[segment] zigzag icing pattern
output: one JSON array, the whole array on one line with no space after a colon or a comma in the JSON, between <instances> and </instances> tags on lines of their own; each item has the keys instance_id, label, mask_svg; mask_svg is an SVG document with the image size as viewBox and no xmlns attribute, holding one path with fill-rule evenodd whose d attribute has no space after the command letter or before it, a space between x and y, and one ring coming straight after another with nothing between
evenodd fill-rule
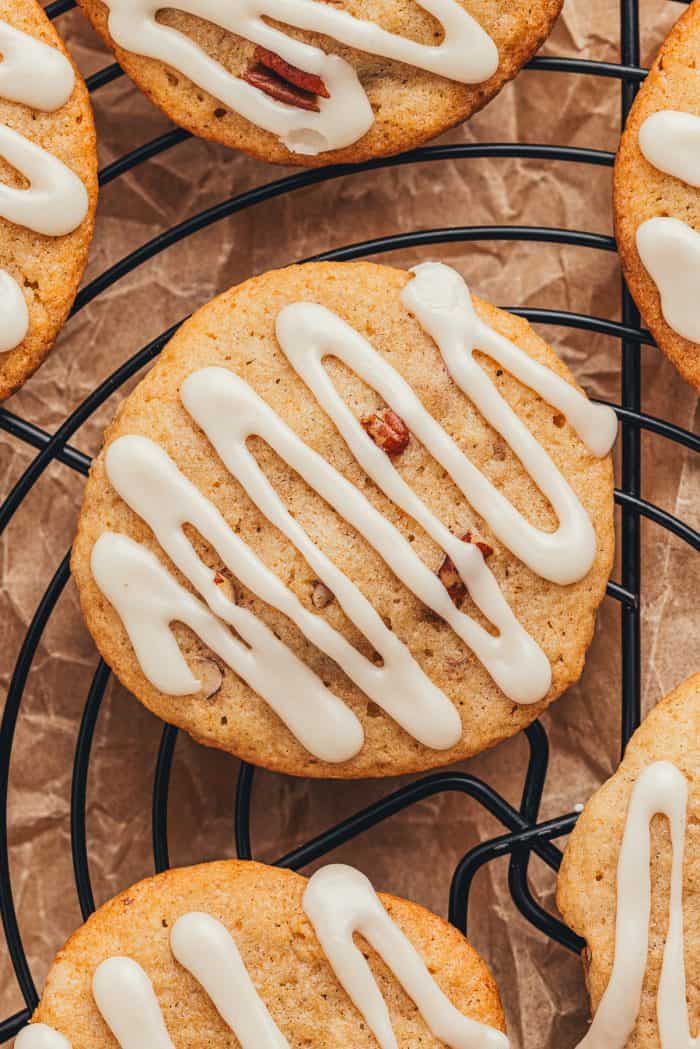
<instances>
[{"instance_id":1,"label":"zigzag icing pattern","mask_svg":"<svg viewBox=\"0 0 700 1049\"><path fill-rule=\"evenodd\" d=\"M152 552L125 536L105 532L92 548L91 569L96 582L122 619L144 674L159 691L175 695L195 694L201 688L180 652L169 624L182 621L264 698L309 751L325 761L346 761L362 747L363 732L355 716L256 616L227 599L185 535L183 525L191 524L217 552L231 572L261 599L288 616L311 642L336 662L356 685L423 745L442 750L457 744L462 732L458 710L422 670L407 647L386 625L362 593L307 536L263 473L245 443L252 434L262 439L365 539L414 595L443 619L473 651L502 690L517 703L535 703L550 689L551 669L543 652L518 623L478 548L454 537L404 482L387 456L374 444L336 392L322 362L331 353L376 389L441 465L505 545L539 574L564 585L584 577L595 558L595 535L587 513L555 465L471 356L475 347L487 352L566 415L593 453L604 456L614 440L616 424L612 410L592 404L572 386L478 320L463 279L446 265L419 266L403 294L404 302L435 341L453 378L515 451L560 518L558 530L549 534L532 527L474 466L425 409L410 386L367 341L332 312L311 302L289 305L277 317L277 334L282 350L328 414L359 463L382 491L424 528L454 562L474 602L499 632L495 636L455 606L444 586L394 525L375 509L362 492L306 445L240 376L222 368L206 368L187 377L180 390L184 406L261 512L297 549L383 660L381 667L366 659L320 616L310 613L232 530L221 515L157 444L141 436L121 436L109 446L104 460L109 481L127 504L148 524L165 553L202 597L206 605L179 584Z\"/></svg>"},{"instance_id":2,"label":"zigzag icing pattern","mask_svg":"<svg viewBox=\"0 0 700 1049\"><path fill-rule=\"evenodd\" d=\"M330 97L319 101L319 113L310 113L275 100L228 71L183 34L156 21L161 0L105 0L110 11L108 26L112 39L123 49L166 63L257 126L277 135L292 152L311 155L352 145L368 131L375 119L370 104L353 66L341 58L294 39L267 20L325 35L361 51L402 62L462 83L481 83L494 74L500 60L493 40L456 0L418 0L419 5L441 22L445 37L439 45L422 45L317 0L175 0L175 9L194 15L280 55L288 63L323 80Z\"/></svg>"},{"instance_id":3,"label":"zigzag icing pattern","mask_svg":"<svg viewBox=\"0 0 700 1049\"><path fill-rule=\"evenodd\" d=\"M353 933L360 932L380 955L414 1003L432 1033L451 1049L509 1049L507 1036L460 1013L439 988L417 951L388 915L367 877L345 865L335 865L319 870L308 882L303 905L333 972L374 1034L381 1049L398 1049L387 1007L369 966L353 942ZM289 1045L255 988L231 933L220 921L205 913L189 912L178 919L171 932L171 948L176 959L196 978L244 1049L289 1049ZM175 1049L149 977L132 958L113 956L99 965L93 976L93 995L98 1009L122 1049ZM17 1038L16 1049L72 1049L69 1040L43 1023L26 1027Z\"/></svg>"}]
</instances>

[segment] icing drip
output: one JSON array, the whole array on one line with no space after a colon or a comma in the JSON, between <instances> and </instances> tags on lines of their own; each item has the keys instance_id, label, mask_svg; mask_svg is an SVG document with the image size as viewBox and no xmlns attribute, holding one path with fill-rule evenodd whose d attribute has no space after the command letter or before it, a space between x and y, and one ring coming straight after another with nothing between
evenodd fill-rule
<instances>
[{"instance_id":1,"label":"icing drip","mask_svg":"<svg viewBox=\"0 0 700 1049\"><path fill-rule=\"evenodd\" d=\"M0 97L12 102L25 104L33 109L50 112L61 108L69 99L74 89L75 77L73 67L66 57L58 50L0 20Z\"/></svg>"},{"instance_id":2,"label":"icing drip","mask_svg":"<svg viewBox=\"0 0 700 1049\"><path fill-rule=\"evenodd\" d=\"M145 676L161 691L171 695L189 695L200 691L201 686L188 667L169 625L176 620L186 625L267 702L307 749L320 759L335 763L351 759L363 745L363 730L355 717L287 647L278 641L261 620L221 596L215 603L220 619L174 580L155 555L126 536L105 532L93 547L91 566L96 582L121 617ZM192 562L196 576L208 575L205 593L215 574L206 569L191 549L184 559ZM231 624L250 647L237 640L220 620ZM184 549L190 545L178 527L181 540L174 543Z\"/></svg>"},{"instance_id":3,"label":"icing drip","mask_svg":"<svg viewBox=\"0 0 700 1049\"><path fill-rule=\"evenodd\" d=\"M364 1018L382 1049L398 1049L387 1006L365 957L352 940L357 932L377 951L415 1005L434 1036L451 1049L508 1049L508 1039L502 1033L466 1017L455 1008L436 983L416 949L389 916L367 878L358 871L345 865L330 865L318 871L310 880L303 899L303 906L336 977Z\"/></svg>"},{"instance_id":4,"label":"icing drip","mask_svg":"<svg viewBox=\"0 0 700 1049\"><path fill-rule=\"evenodd\" d=\"M229 72L182 33L155 21L162 0L106 0L109 11L109 31L116 44L125 49L166 63L257 126L277 135L292 152L313 155L351 145L369 131L375 116L353 66L341 58L294 39L267 20L322 34L370 54L399 61L462 83L481 83L493 75L498 67L499 56L493 40L456 0L417 0L420 5L442 23L445 39L437 46L428 46L406 39L330 5L312 0L177 0L175 9L194 15L280 55L287 62L322 79L329 92L329 99L319 99L319 113L309 113L276 101Z\"/></svg>"},{"instance_id":5,"label":"icing drip","mask_svg":"<svg viewBox=\"0 0 700 1049\"><path fill-rule=\"evenodd\" d=\"M17 1036L14 1043L15 1049L71 1049L71 1043L62 1035L49 1026L42 1023L32 1023L21 1031Z\"/></svg>"},{"instance_id":6,"label":"icing drip","mask_svg":"<svg viewBox=\"0 0 700 1049\"><path fill-rule=\"evenodd\" d=\"M4 124L0 124L0 155L30 182L29 189L19 189L0 183L0 216L37 233L54 237L65 235L75 230L85 218L89 203L87 191L81 180L61 161Z\"/></svg>"},{"instance_id":7,"label":"icing drip","mask_svg":"<svg viewBox=\"0 0 700 1049\"><path fill-rule=\"evenodd\" d=\"M243 1049L289 1049L289 1044L276 1025L255 988L233 938L224 925L207 913L187 913L174 924L171 936L171 947L176 958L204 988L224 1021L233 1031Z\"/></svg>"},{"instance_id":8,"label":"icing drip","mask_svg":"<svg viewBox=\"0 0 700 1049\"><path fill-rule=\"evenodd\" d=\"M700 289L700 234L679 219L658 217L647 220L639 226L636 236L637 247L641 260L659 291L663 316L670 327L679 335L694 342L700 342L700 313L697 307L698 293Z\"/></svg>"},{"instance_id":9,"label":"icing drip","mask_svg":"<svg viewBox=\"0 0 700 1049\"><path fill-rule=\"evenodd\" d=\"M146 1046L150 1049L175 1049L166 1029L161 1010L150 979L138 963L128 957L110 957L99 965L94 974L92 987L94 999L101 1014L122 1049L141 1049Z\"/></svg>"},{"instance_id":10,"label":"icing drip","mask_svg":"<svg viewBox=\"0 0 700 1049\"><path fill-rule=\"evenodd\" d=\"M12 276L0 268L0 354L15 348L23 341L27 334L29 326L29 317L27 305L21 288Z\"/></svg>"},{"instance_id":11,"label":"icing drip","mask_svg":"<svg viewBox=\"0 0 700 1049\"><path fill-rule=\"evenodd\" d=\"M609 982L587 1035L577 1049L624 1049L634 1029L639 1013L649 945L649 923L651 910L650 831L652 819L659 813L669 820L673 853L670 894L669 918L657 999L657 1016L661 1049L700 1049L700 1037L693 1039L690 1034L685 975L683 915L683 866L688 788L687 780L676 766L666 761L659 761L647 767L639 777L632 792L617 870L617 908L614 962Z\"/></svg>"},{"instance_id":12,"label":"icing drip","mask_svg":"<svg viewBox=\"0 0 700 1049\"><path fill-rule=\"evenodd\" d=\"M638 141L642 154L657 169L678 178L693 187L700 187L700 117L690 113L667 110L663 110L653 114L645 120L639 130Z\"/></svg>"}]
</instances>

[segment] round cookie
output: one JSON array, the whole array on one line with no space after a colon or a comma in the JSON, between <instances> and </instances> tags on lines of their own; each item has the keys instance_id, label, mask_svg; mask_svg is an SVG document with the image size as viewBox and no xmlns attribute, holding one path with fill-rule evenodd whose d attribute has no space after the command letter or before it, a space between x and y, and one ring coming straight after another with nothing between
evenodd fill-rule
<instances>
[{"instance_id":1,"label":"round cookie","mask_svg":"<svg viewBox=\"0 0 700 1049\"><path fill-rule=\"evenodd\" d=\"M557 905L568 924L587 941L583 957L586 981L594 1014L610 981L616 945L615 919L617 908L618 861L633 789L644 771L657 762L672 762L688 782L688 793L682 895L687 1000L691 1031L697 1032L700 1019L700 835L700 674L696 674L679 686L656 706L632 737L619 770L589 800L569 840L558 878ZM657 813L651 825L651 917L649 923L649 947L638 1020L624 1049L660 1049L657 1016L657 1002L661 967L668 934L672 852L668 819ZM640 880L646 876L641 863L635 875Z\"/></svg>"},{"instance_id":2,"label":"round cookie","mask_svg":"<svg viewBox=\"0 0 700 1049\"><path fill-rule=\"evenodd\" d=\"M463 121L485 105L529 60L546 39L562 7L562 0L451 0L435 5L436 11L445 10L454 30L461 8L474 18L495 44L493 72L479 82L463 83L446 77L458 75L448 70L442 75L413 66L409 60L401 61L360 50L337 38L325 23L326 34L316 29L315 18L305 7L301 17L311 20L315 29L300 30L274 22L269 3L254 6L270 16L268 21L293 39L345 60L359 78L361 87L352 97L350 122L358 123L356 136L337 148L332 140L317 154L288 149L276 134L247 120L226 96L237 77L247 78L282 100L301 96L307 109L318 105L318 79L302 73L286 70L273 58L271 64L241 32L241 37L217 24L215 8L210 4L200 17L171 8L158 14L161 26L186 37L217 63L194 82L184 74L188 46L169 62L143 55L149 46L160 47L170 57L181 44L171 35L156 43L150 29L136 28L134 6L117 10L120 25L109 30L109 6L100 0L80 0L80 5L130 77L173 121L196 135L240 149L268 162L317 166L343 162L359 162L413 148ZM363 22L434 51L445 35L440 22L412 0L336 0L332 6L318 2L325 20L346 14L360 21L360 33L366 41ZM476 47L471 37L456 42L452 65L468 62ZM272 53L285 45L263 28L266 49ZM317 66L324 56L307 54L299 60ZM331 123L334 129L348 117L344 110ZM152 5L146 0L139 7L149 18ZM222 18L233 18L228 5L222 6ZM130 36L123 30L131 18ZM341 87L350 91L347 75ZM367 108L365 123L358 113ZM255 98L242 104L255 106Z\"/></svg>"},{"instance_id":3,"label":"round cookie","mask_svg":"<svg viewBox=\"0 0 700 1049\"><path fill-rule=\"evenodd\" d=\"M0 354L0 401L16 391L44 360L69 312L84 270L92 235L97 198L97 159L94 123L87 90L59 36L35 0L0 0L0 21L59 52L67 71L73 70L74 86L69 98L56 109L44 110L3 97L3 89L11 91L15 82L14 71L0 87L0 122L59 160L78 177L87 195L84 216L75 229L65 234L47 235L0 216L0 270L6 274L2 290L23 298L26 305L26 334L17 345ZM25 184L18 172L3 159L0 142L0 180L8 186L22 188ZM39 82L46 78L41 67L23 71Z\"/></svg>"},{"instance_id":4,"label":"round cookie","mask_svg":"<svg viewBox=\"0 0 700 1049\"><path fill-rule=\"evenodd\" d=\"M616 161L614 181L615 230L625 277L643 319L659 346L683 376L696 390L700 391L700 348L697 342L685 337L668 322L668 307L664 310L659 289L640 256L637 240L638 228L650 219L663 218L683 222L700 235L700 201L697 188L652 164L640 148L639 131L652 115L668 111L691 114L700 119L700 88L697 71L697 55L700 44L700 4L693 2L685 11L663 45L631 109L621 141ZM679 268L678 279L680 284L682 266L679 253L674 252ZM653 243L649 247L650 258L660 253ZM691 290L693 309L696 296ZM694 285L700 280L699 270ZM696 252L700 260L700 246Z\"/></svg>"},{"instance_id":5,"label":"round cookie","mask_svg":"<svg viewBox=\"0 0 700 1049\"><path fill-rule=\"evenodd\" d=\"M177 1049L240 1045L198 980L176 961L170 943L174 925L184 914L204 913L221 922L230 933L259 996L291 1049L346 1049L372 1049L378 1042L339 982L312 925L305 912L304 895L310 881L292 872L251 862L221 861L167 872L140 882L100 908L69 940L51 967L33 1022L46 1024L68 1037L73 1049L93 1049L117 1045L95 1004L91 985L96 968L108 958L130 958L150 977L168 1032ZM456 929L415 903L382 894L380 900L393 923L404 933L430 971L422 979L423 986L432 979L462 1015L494 1029L489 1046L507 1044L495 1031L504 1031L503 1014L495 984L484 962ZM362 950L388 1008L398 1046L432 1049L444 1044L434 1038L422 1016L380 956L362 939ZM235 1007L242 979L232 977L229 999Z\"/></svg>"},{"instance_id":6,"label":"round cookie","mask_svg":"<svg viewBox=\"0 0 700 1049\"><path fill-rule=\"evenodd\" d=\"M493 359L477 352L478 374L490 378L505 407L543 446L579 501L592 543L590 570L565 586L550 582L511 553L484 518L474 511L444 469L415 437L391 460L398 474L436 517L449 541L469 533L479 552L473 559L503 596L551 676L539 702L519 703L507 697L464 641L446 621L456 608L437 585L447 611L424 604L390 566L372 545L336 511L343 478L365 497L363 514L376 511L383 526L395 527L390 553L399 545L433 585L438 576L463 612L484 627L483 639L496 643L484 615L449 576L444 547L372 482L310 389L285 357L274 329L284 308L300 301L331 311L374 348L373 375L389 364L419 394L420 410L435 419L480 473L519 512L517 533L531 527L553 533L558 518L511 449L453 381L437 346L401 301L412 275L393 268L362 262L306 264L259 276L214 299L181 327L149 374L120 407L88 479L71 563L87 625L102 655L120 679L151 711L201 741L268 768L298 775L349 777L393 775L457 761L491 746L527 726L580 675L614 556L613 479L610 456L594 457L564 417ZM344 639L372 673L359 686L282 611L261 599L257 575L245 586L195 527L184 530L206 569L206 581L236 604L225 604L240 617L251 612L270 629L268 663L289 666L281 673L291 692L302 665L315 675L302 686L294 711L305 716L316 688L327 688L357 720L365 738L346 759L322 759L300 743L256 691L230 670L213 635L206 645L147 585L131 637L113 603L129 583L121 568L115 574L116 592L109 601L90 564L105 533L129 537L160 560L147 567L185 584L145 521L116 493L105 466L114 442L128 451L127 435L154 442L222 515L229 542L241 542L260 559L259 576L269 570L313 628L333 628L335 643ZM214 365L229 383L238 375L307 446L338 472L329 498L323 499L257 435L247 443L291 518L370 603L394 658L413 661L399 682L398 713L390 718L380 707L391 692L388 681L369 699L378 672L377 649L348 617L298 548L265 516L220 458L181 400L184 380ZM595 416L597 432L611 421L579 394L568 370L526 322L474 298L476 314L500 333L523 361L544 364L543 373ZM358 422L381 414L381 397L336 358L324 364L364 441ZM437 749L401 728L394 718L427 702L429 730L446 703L456 722L456 738ZM164 631L170 620L184 663L184 688L158 687L152 682L181 659L177 647L161 650L148 616L155 608ZM340 722L328 741L343 748L353 727ZM154 505L175 512L182 498L160 494ZM462 279L447 266L426 267L460 284ZM160 487L157 480L138 482L141 496ZM145 578L140 567L133 578L134 597ZM515 657L516 681L530 673ZM127 478L139 478L139 466L126 469ZM139 663L131 641L141 645ZM153 659L151 674L141 667Z\"/></svg>"}]
</instances>

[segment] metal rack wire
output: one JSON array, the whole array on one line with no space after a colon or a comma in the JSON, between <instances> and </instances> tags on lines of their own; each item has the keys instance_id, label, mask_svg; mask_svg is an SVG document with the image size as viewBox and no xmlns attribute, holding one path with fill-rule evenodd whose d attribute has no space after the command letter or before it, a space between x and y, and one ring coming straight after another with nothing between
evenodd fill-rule
<instances>
[{"instance_id":1,"label":"metal rack wire","mask_svg":"<svg viewBox=\"0 0 700 1049\"><path fill-rule=\"evenodd\" d=\"M535 927L576 953L584 943L538 903L528 885L528 864L533 853L555 871L562 855L553 842L571 831L577 818L576 811L539 823L538 814L548 768L548 739L538 722L526 730L529 752L520 805L517 810L486 782L464 772L446 771L425 776L384 797L280 858L278 864L299 869L424 798L447 792L462 793L487 810L503 825L505 833L475 847L461 859L451 880L449 920L466 932L470 886L478 869L499 857L509 856L508 884L515 905ZM621 483L615 498L621 509L621 578L608 586L608 596L621 605L621 732L623 749L640 720L640 613L641 591L640 530L642 516L674 534L698 551L700 535L686 524L641 497L641 438L643 430L698 452L699 437L641 411L640 347L654 342L643 328L627 289L622 287L622 322L557 310L525 309L513 311L534 322L572 327L621 339L621 404L613 405L621 423ZM612 167L614 154L590 149L522 144L437 145L360 165L300 171L232 197L159 234L87 284L76 298L73 315L138 266L194 233L261 202L321 182L382 168L452 159L515 157ZM65 554L36 609L17 658L0 727L0 909L9 951L25 1008L0 1022L0 1044L10 1039L26 1024L38 1000L15 913L9 862L7 807L12 746L27 678L42 635L69 577L69 554ZM56 460L79 474L87 475L91 459L69 443L74 434L112 394L156 356L180 324L175 324L132 356L90 394L52 435L4 408L0 409L0 428L38 452L0 507L1 533L48 466ZM392 250L458 242L495 240L547 242L615 252L614 238L586 232L539 227L490 226L444 228L397 234L325 252L316 259L343 260L361 258ZM86 829L86 793L92 741L110 671L100 660L87 695L75 748L71 802L71 842L76 889L84 918L95 909L89 871ZM621 84L623 122L646 72L639 67L639 0L620 0L621 64L562 58L535 58L530 67L554 72L614 78ZM167 817L168 787L178 730L165 725L158 754L152 791L152 839L155 870L169 867ZM255 769L244 763L239 774L234 813L236 847L240 858L253 858L250 811ZM102 186L190 137L176 128L122 157L100 171ZM115 63L88 79L92 93L123 74ZM57 0L46 8L53 19L75 6L75 0Z\"/></svg>"}]
</instances>

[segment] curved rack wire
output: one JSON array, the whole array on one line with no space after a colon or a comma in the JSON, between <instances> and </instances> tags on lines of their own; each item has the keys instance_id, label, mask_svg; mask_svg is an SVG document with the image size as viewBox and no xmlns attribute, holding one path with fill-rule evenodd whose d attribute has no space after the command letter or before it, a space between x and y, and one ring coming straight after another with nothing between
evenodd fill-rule
<instances>
[{"instance_id":1,"label":"curved rack wire","mask_svg":"<svg viewBox=\"0 0 700 1049\"><path fill-rule=\"evenodd\" d=\"M549 748L545 731L537 721L526 730L529 752L519 808L515 808L487 783L462 771L446 771L424 776L386 796L282 856L276 863L297 870L421 800L441 793L456 792L487 809L503 826L504 833L468 851L455 869L450 887L449 920L466 932L470 888L478 869L498 858L509 855L508 885L516 907L535 927L571 951L580 952L584 942L537 902L528 884L528 866L533 853L556 872L562 856L554 842L571 831L579 814L574 811L542 823L537 819L548 768ZM626 288L622 289L622 322L558 310L512 309L532 322L565 326L621 339L621 403L613 406L620 420L622 452L621 483L615 498L621 509L621 578L608 586L608 596L619 603L622 623L621 737L623 749L640 720L640 525L642 516L679 537L694 550L700 549L700 535L681 520L644 500L641 494L641 435L644 431L700 452L699 436L641 412L640 346L654 344L650 334L639 327L639 316ZM396 166L478 158L518 158L612 167L613 153L561 146L491 143L431 146L356 166L346 165L296 172L232 197L159 234L88 283L76 298L73 315L138 266L194 233L257 204L317 183ZM69 579L69 551L61 562L36 609L17 658L0 727L0 912L10 955L25 1008L0 1022L0 1044L10 1039L26 1024L38 1000L15 912L9 864L7 806L12 745L27 679L41 636ZM182 320L136 352L90 394L53 434L0 407L0 428L38 452L0 506L1 533L50 463L56 461L85 476L91 459L69 442L84 422L128 380L157 356ZM314 258L345 261L399 249L455 242L505 240L555 243L608 252L617 250L613 237L579 231L538 227L489 226L436 229L406 232L328 251ZM84 918L94 910L86 832L86 795L92 740L111 671L100 659L88 691L75 746L71 799L71 841L76 890ZM646 71L639 66L639 0L620 0L621 64L552 57L535 57L529 68L618 79L621 85L623 122ZM152 841L155 871L169 867L167 812L170 774L178 732L167 724L163 730L154 773L152 797ZM232 815L237 854L243 859L255 856L250 812L255 769L241 765ZM191 137L175 128L118 159L99 172L102 186ZM113 63L87 80L91 93L123 75L119 66ZM76 0L57 0L45 9L53 19L74 7Z\"/></svg>"}]
</instances>

